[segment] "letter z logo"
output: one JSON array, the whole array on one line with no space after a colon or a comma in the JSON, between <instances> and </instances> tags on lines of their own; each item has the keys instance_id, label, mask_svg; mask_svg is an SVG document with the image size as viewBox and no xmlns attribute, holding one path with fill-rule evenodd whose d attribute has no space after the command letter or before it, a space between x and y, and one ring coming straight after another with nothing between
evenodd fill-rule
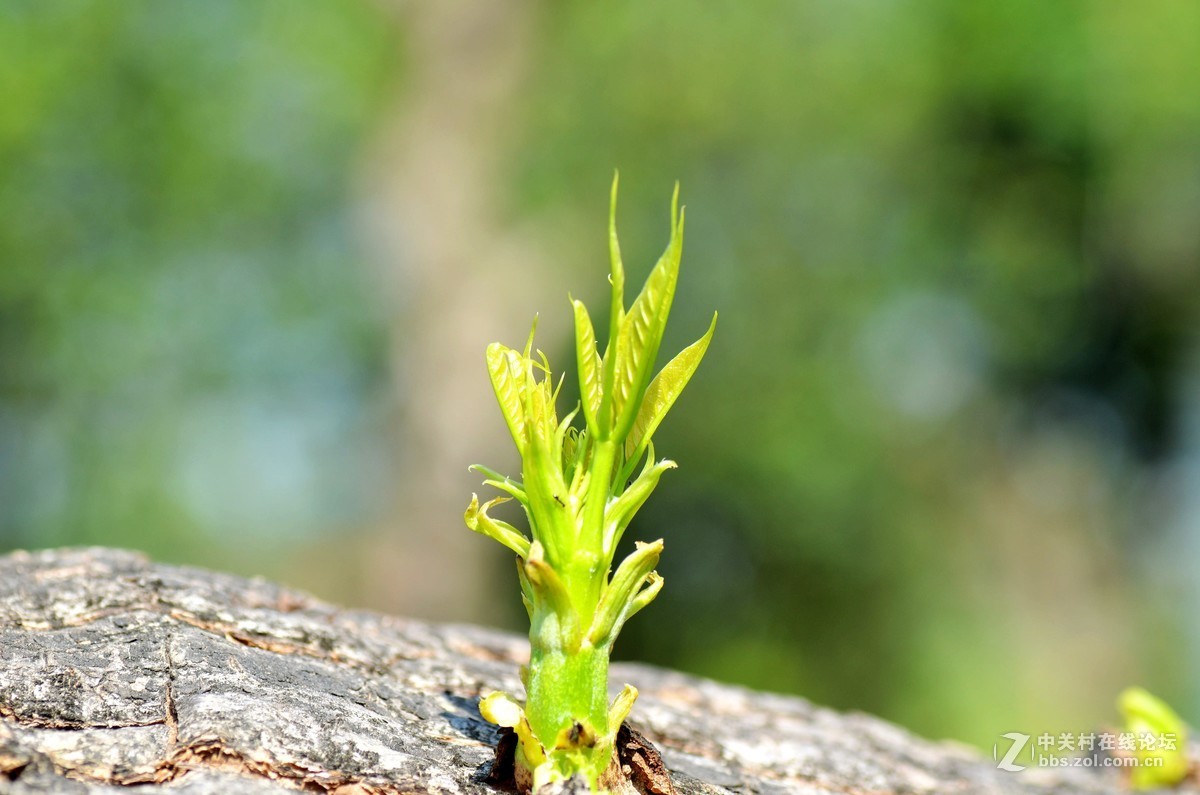
<instances>
[{"instance_id":1,"label":"letter z logo","mask_svg":"<svg viewBox=\"0 0 1200 795\"><path fill-rule=\"evenodd\" d=\"M1030 740L1030 735L1014 732L1001 735L1001 737L1013 741L1007 752L1001 759L998 750L998 744L993 746L993 759L997 761L997 768L1009 772L1019 772L1025 769L1024 765L1015 764L1015 760Z\"/></svg>"}]
</instances>

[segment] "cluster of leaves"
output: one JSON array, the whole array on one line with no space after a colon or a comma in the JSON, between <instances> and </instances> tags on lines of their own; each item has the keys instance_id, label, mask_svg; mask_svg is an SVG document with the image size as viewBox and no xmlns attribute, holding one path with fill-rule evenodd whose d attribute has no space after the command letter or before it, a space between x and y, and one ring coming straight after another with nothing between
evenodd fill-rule
<instances>
[{"instance_id":1,"label":"cluster of leaves","mask_svg":"<svg viewBox=\"0 0 1200 795\"><path fill-rule=\"evenodd\" d=\"M506 694L492 694L480 705L485 718L518 732L518 767L529 773L531 787L581 774L594 788L611 761L615 735L638 695L628 684L611 706L606 704L608 656L623 623L655 599L664 582L654 570L663 548L662 539L641 544L611 573L617 546L634 516L674 461L656 458L652 437L705 355L717 318L701 338L676 356L655 376L654 367L675 292L682 250L684 217L678 206L678 185L672 198L670 241L629 310L624 305L625 277L615 225L617 182L614 178L609 223L611 301L608 339L601 353L589 311L582 302L572 299L581 402L560 419L555 408L564 377L555 378L545 354L533 348L533 332L520 352L496 342L487 348L486 361L500 408L523 461L520 481L483 467L475 467L504 495L481 505L474 494L465 515L467 526L500 542L516 554L522 597L530 618L531 662L523 676L528 696L524 709ZM521 505L528 520L529 534L488 514L493 505L513 499Z\"/></svg>"}]
</instances>

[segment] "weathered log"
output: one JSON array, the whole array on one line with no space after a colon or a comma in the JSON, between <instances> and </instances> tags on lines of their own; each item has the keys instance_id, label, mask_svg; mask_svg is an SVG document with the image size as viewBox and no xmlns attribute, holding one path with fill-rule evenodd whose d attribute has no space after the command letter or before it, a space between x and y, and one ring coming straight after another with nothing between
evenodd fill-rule
<instances>
[{"instance_id":1,"label":"weathered log","mask_svg":"<svg viewBox=\"0 0 1200 795\"><path fill-rule=\"evenodd\" d=\"M495 793L486 780L498 735L476 712L479 694L494 688L520 694L519 668L528 647L521 637L475 627L433 624L329 606L298 592L259 580L151 563L138 554L103 548L12 554L0 559L0 793L99 793L139 784L147 792L246 794L301 790L330 793ZM877 718L819 708L799 698L760 693L646 666L616 664L613 681L636 683L642 694L630 720L662 750L679 793L1114 793L1123 790L1117 772L1085 769L1006 773L968 748L922 740Z\"/></svg>"}]
</instances>

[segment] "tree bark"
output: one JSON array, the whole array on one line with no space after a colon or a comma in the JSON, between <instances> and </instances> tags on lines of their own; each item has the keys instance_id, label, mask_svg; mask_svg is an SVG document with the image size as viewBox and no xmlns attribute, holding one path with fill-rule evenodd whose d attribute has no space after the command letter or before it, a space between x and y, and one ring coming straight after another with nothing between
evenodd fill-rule
<instances>
[{"instance_id":1,"label":"tree bark","mask_svg":"<svg viewBox=\"0 0 1200 795\"><path fill-rule=\"evenodd\" d=\"M477 715L479 694L496 688L521 696L518 668L528 654L522 637L464 625L432 624L328 606L304 594L266 582L150 562L136 553L104 549L67 549L0 557L0 793L109 793L133 784L145 792L275 793L299 790L327 793L484 793L498 732ZM659 746L680 795L707 793L1115 793L1123 789L1117 772L1083 769L1006 773L964 746L925 741L872 716L834 713L797 698L756 692L641 665L614 664L612 683L633 682L642 692L630 721Z\"/></svg>"}]
</instances>

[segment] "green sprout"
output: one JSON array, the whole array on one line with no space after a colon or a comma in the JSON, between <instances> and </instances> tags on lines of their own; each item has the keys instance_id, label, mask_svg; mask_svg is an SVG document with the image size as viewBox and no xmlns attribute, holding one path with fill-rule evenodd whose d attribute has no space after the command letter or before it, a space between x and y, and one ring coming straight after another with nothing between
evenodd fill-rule
<instances>
[{"instance_id":1,"label":"green sprout","mask_svg":"<svg viewBox=\"0 0 1200 795\"><path fill-rule=\"evenodd\" d=\"M1134 789L1144 790L1177 785L1188 775L1190 766L1187 756L1187 727L1183 720L1164 702L1143 689L1131 687L1122 692L1118 700L1118 707L1125 720L1125 730L1140 739L1145 738L1149 740L1145 749L1140 742L1134 752L1138 764L1132 767L1130 782ZM1164 737L1174 741L1163 743Z\"/></svg>"},{"instance_id":2,"label":"green sprout","mask_svg":"<svg viewBox=\"0 0 1200 795\"><path fill-rule=\"evenodd\" d=\"M494 343L486 349L486 362L499 406L522 459L522 479L518 481L481 466L472 467L506 495L481 504L474 494L464 517L468 528L498 541L515 553L523 602L530 619L531 663L521 671L527 697L524 708L506 693L491 693L480 702L481 715L494 724L513 729L517 735L516 768L518 785L527 790L581 775L593 791L615 786L620 776L614 757L616 735L637 697L637 689L627 684L610 706L607 687L610 650L624 623L656 598L664 582L655 569L664 545L662 539L641 544L612 572L615 552L626 528L673 461L656 458L652 436L699 365L715 329L716 315L706 333L654 375L654 367L676 287L683 240L684 216L678 205L678 184L672 197L670 241L630 308L624 306L625 278L615 224L617 177L613 177L609 221L611 301L607 342L602 354L585 304L572 298L581 400L560 420L555 407L563 377L555 378L545 355L533 349L533 331L522 352ZM531 535L488 515L490 507L512 499L522 505Z\"/></svg>"}]
</instances>

